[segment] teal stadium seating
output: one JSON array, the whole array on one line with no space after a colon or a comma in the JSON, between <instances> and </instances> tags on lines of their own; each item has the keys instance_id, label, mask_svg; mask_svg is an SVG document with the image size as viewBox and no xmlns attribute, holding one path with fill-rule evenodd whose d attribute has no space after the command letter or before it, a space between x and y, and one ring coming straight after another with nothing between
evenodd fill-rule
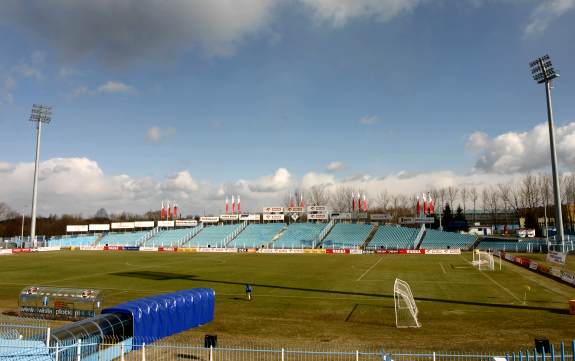
<instances>
[{"instance_id":1,"label":"teal stadium seating","mask_svg":"<svg viewBox=\"0 0 575 361\"><path fill-rule=\"evenodd\" d=\"M326 227L326 223L294 223L289 225L287 229L278 240L272 243L271 247L276 248L314 248L314 244L322 230Z\"/></svg>"},{"instance_id":2,"label":"teal stadium seating","mask_svg":"<svg viewBox=\"0 0 575 361\"><path fill-rule=\"evenodd\" d=\"M138 232L112 233L107 234L100 240L99 245L101 246L106 244L110 246L139 246L139 243L143 236L149 232L147 231L140 231Z\"/></svg>"},{"instance_id":3,"label":"teal stadium seating","mask_svg":"<svg viewBox=\"0 0 575 361\"><path fill-rule=\"evenodd\" d=\"M485 251L493 251L498 250L510 252L543 252L547 250L547 246L545 240L525 240L521 241L511 240L503 240L485 239L480 242L478 248Z\"/></svg>"},{"instance_id":4,"label":"teal stadium seating","mask_svg":"<svg viewBox=\"0 0 575 361\"><path fill-rule=\"evenodd\" d=\"M449 232L445 232L436 230L428 229L426 232L422 242L420 246L421 249L436 249L455 248L459 248L464 249L472 247L477 239L477 235L464 234Z\"/></svg>"},{"instance_id":5,"label":"teal stadium seating","mask_svg":"<svg viewBox=\"0 0 575 361\"><path fill-rule=\"evenodd\" d=\"M165 230L161 231L156 234L151 238L145 242L145 246L157 247L161 246L170 247L176 247L180 246L185 237L194 231L194 228L177 228L175 229Z\"/></svg>"},{"instance_id":6,"label":"teal stadium seating","mask_svg":"<svg viewBox=\"0 0 575 361\"><path fill-rule=\"evenodd\" d=\"M188 242L183 245L189 247L225 247L225 239L238 227L237 223L236 225L225 225L207 226L202 229L199 233Z\"/></svg>"},{"instance_id":7,"label":"teal stadium seating","mask_svg":"<svg viewBox=\"0 0 575 361\"><path fill-rule=\"evenodd\" d=\"M261 248L262 246L266 247L272 240L286 225L285 223L269 223L265 224L250 224L227 246L233 248Z\"/></svg>"},{"instance_id":8,"label":"teal stadium seating","mask_svg":"<svg viewBox=\"0 0 575 361\"><path fill-rule=\"evenodd\" d=\"M78 246L89 246L93 245L96 239L96 235L86 235L82 236L74 236L49 240L48 243L49 246L59 246L63 247Z\"/></svg>"},{"instance_id":9,"label":"teal stadium seating","mask_svg":"<svg viewBox=\"0 0 575 361\"><path fill-rule=\"evenodd\" d=\"M394 225L380 225L372 239L366 248L371 249L412 249L420 229L396 226Z\"/></svg>"},{"instance_id":10,"label":"teal stadium seating","mask_svg":"<svg viewBox=\"0 0 575 361\"><path fill-rule=\"evenodd\" d=\"M322 242L322 248L338 249L345 248L357 248L364 243L372 229L372 224L359 224L337 223L332 229Z\"/></svg>"}]
</instances>

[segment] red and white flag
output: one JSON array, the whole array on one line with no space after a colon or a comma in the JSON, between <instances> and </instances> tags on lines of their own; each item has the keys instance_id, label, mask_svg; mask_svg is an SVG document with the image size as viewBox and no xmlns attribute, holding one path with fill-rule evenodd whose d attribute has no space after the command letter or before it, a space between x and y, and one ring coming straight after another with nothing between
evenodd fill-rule
<instances>
[{"instance_id":1,"label":"red and white flag","mask_svg":"<svg viewBox=\"0 0 575 361\"><path fill-rule=\"evenodd\" d=\"M226 195L225 204L225 213L228 214L229 212L229 200L227 196Z\"/></svg>"},{"instance_id":2,"label":"red and white flag","mask_svg":"<svg viewBox=\"0 0 575 361\"><path fill-rule=\"evenodd\" d=\"M237 207L238 213L241 213L241 204L240 195L237 195Z\"/></svg>"},{"instance_id":3,"label":"red and white flag","mask_svg":"<svg viewBox=\"0 0 575 361\"><path fill-rule=\"evenodd\" d=\"M419 196L417 196L417 200L416 211L417 216L419 216L421 209Z\"/></svg>"},{"instance_id":4,"label":"red and white flag","mask_svg":"<svg viewBox=\"0 0 575 361\"><path fill-rule=\"evenodd\" d=\"M352 211L355 211L355 193L352 193Z\"/></svg>"},{"instance_id":5,"label":"red and white flag","mask_svg":"<svg viewBox=\"0 0 575 361\"><path fill-rule=\"evenodd\" d=\"M174 211L173 210L174 219L177 219L178 213L178 208L177 203L174 203L173 209Z\"/></svg>"},{"instance_id":6,"label":"red and white flag","mask_svg":"<svg viewBox=\"0 0 575 361\"><path fill-rule=\"evenodd\" d=\"M428 211L427 206L427 201L425 193L422 193L423 205L423 213L426 214L427 214Z\"/></svg>"},{"instance_id":7,"label":"red and white flag","mask_svg":"<svg viewBox=\"0 0 575 361\"><path fill-rule=\"evenodd\" d=\"M233 194L232 196L232 213L235 213L235 207L236 203L235 205L235 199Z\"/></svg>"},{"instance_id":8,"label":"red and white flag","mask_svg":"<svg viewBox=\"0 0 575 361\"><path fill-rule=\"evenodd\" d=\"M363 194L363 208L364 212L367 212L367 201L366 196L367 195Z\"/></svg>"},{"instance_id":9,"label":"red and white flag","mask_svg":"<svg viewBox=\"0 0 575 361\"><path fill-rule=\"evenodd\" d=\"M162 202L161 205L161 220L163 220L166 216L166 210L164 206L164 202Z\"/></svg>"},{"instance_id":10,"label":"red and white flag","mask_svg":"<svg viewBox=\"0 0 575 361\"><path fill-rule=\"evenodd\" d=\"M357 195L357 207L358 211L361 211L361 196L359 192Z\"/></svg>"},{"instance_id":11,"label":"red and white flag","mask_svg":"<svg viewBox=\"0 0 575 361\"><path fill-rule=\"evenodd\" d=\"M171 208L169 200L167 203L168 207L167 212L167 220L170 220L171 216Z\"/></svg>"},{"instance_id":12,"label":"red and white flag","mask_svg":"<svg viewBox=\"0 0 575 361\"><path fill-rule=\"evenodd\" d=\"M430 214L434 214L435 212L433 199L432 198L430 193L429 195L429 212Z\"/></svg>"},{"instance_id":13,"label":"red and white flag","mask_svg":"<svg viewBox=\"0 0 575 361\"><path fill-rule=\"evenodd\" d=\"M303 194L304 193L300 194L300 207L303 208L305 207L303 195Z\"/></svg>"}]
</instances>

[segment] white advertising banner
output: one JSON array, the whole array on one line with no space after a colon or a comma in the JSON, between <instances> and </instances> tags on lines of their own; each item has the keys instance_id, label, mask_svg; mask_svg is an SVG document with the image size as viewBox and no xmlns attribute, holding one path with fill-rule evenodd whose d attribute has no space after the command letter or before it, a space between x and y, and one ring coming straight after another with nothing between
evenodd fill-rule
<instances>
[{"instance_id":1,"label":"white advertising banner","mask_svg":"<svg viewBox=\"0 0 575 361\"><path fill-rule=\"evenodd\" d=\"M282 214L263 214L263 220L266 221L284 221L284 215Z\"/></svg>"},{"instance_id":2,"label":"white advertising banner","mask_svg":"<svg viewBox=\"0 0 575 361\"><path fill-rule=\"evenodd\" d=\"M460 255L461 253L461 249L457 249L426 249L425 252L426 255Z\"/></svg>"},{"instance_id":3,"label":"white advertising banner","mask_svg":"<svg viewBox=\"0 0 575 361\"><path fill-rule=\"evenodd\" d=\"M259 249L258 248L257 253L265 253L284 254L295 254L304 253L304 249L278 249L262 248L264 249Z\"/></svg>"},{"instance_id":4,"label":"white advertising banner","mask_svg":"<svg viewBox=\"0 0 575 361\"><path fill-rule=\"evenodd\" d=\"M326 206L307 206L308 212L326 212L328 211L328 207Z\"/></svg>"},{"instance_id":5,"label":"white advertising banner","mask_svg":"<svg viewBox=\"0 0 575 361\"><path fill-rule=\"evenodd\" d=\"M236 221L239 219L239 215L237 214L224 214L220 215L220 220L225 221Z\"/></svg>"},{"instance_id":6,"label":"white advertising banner","mask_svg":"<svg viewBox=\"0 0 575 361\"><path fill-rule=\"evenodd\" d=\"M178 227L193 227L197 226L198 222L195 220L176 220L175 222L175 226Z\"/></svg>"},{"instance_id":7,"label":"white advertising banner","mask_svg":"<svg viewBox=\"0 0 575 361\"><path fill-rule=\"evenodd\" d=\"M134 223L134 227L137 228L153 228L154 226L154 221L137 221L135 222Z\"/></svg>"},{"instance_id":8,"label":"white advertising banner","mask_svg":"<svg viewBox=\"0 0 575 361\"><path fill-rule=\"evenodd\" d=\"M111 223L111 229L133 229L135 225L135 223L133 222L118 222L116 223Z\"/></svg>"},{"instance_id":9,"label":"white advertising banner","mask_svg":"<svg viewBox=\"0 0 575 361\"><path fill-rule=\"evenodd\" d=\"M302 213L304 212L304 208L302 207L287 207L286 209L286 213Z\"/></svg>"},{"instance_id":10,"label":"white advertising banner","mask_svg":"<svg viewBox=\"0 0 575 361\"><path fill-rule=\"evenodd\" d=\"M158 251L158 247L141 246L140 248L139 246L139 251L148 252L154 252Z\"/></svg>"},{"instance_id":11,"label":"white advertising banner","mask_svg":"<svg viewBox=\"0 0 575 361\"><path fill-rule=\"evenodd\" d=\"M207 216L203 216L205 217L200 217L200 222L205 223L218 223L219 221L219 217Z\"/></svg>"},{"instance_id":12,"label":"white advertising banner","mask_svg":"<svg viewBox=\"0 0 575 361\"><path fill-rule=\"evenodd\" d=\"M378 221L388 221L392 219L391 215L387 214L371 214L370 217L371 220Z\"/></svg>"},{"instance_id":13,"label":"white advertising banner","mask_svg":"<svg viewBox=\"0 0 575 361\"><path fill-rule=\"evenodd\" d=\"M242 221L260 221L261 219L261 218L260 214L242 214L239 219Z\"/></svg>"},{"instance_id":14,"label":"white advertising banner","mask_svg":"<svg viewBox=\"0 0 575 361\"><path fill-rule=\"evenodd\" d=\"M207 248L203 247L205 248L198 248L198 252L209 253L237 253L239 249L235 248Z\"/></svg>"},{"instance_id":15,"label":"white advertising banner","mask_svg":"<svg viewBox=\"0 0 575 361\"><path fill-rule=\"evenodd\" d=\"M560 252L556 251L553 251L549 250L546 259L549 262L555 263L563 265L565 264L567 253Z\"/></svg>"},{"instance_id":16,"label":"white advertising banner","mask_svg":"<svg viewBox=\"0 0 575 361\"><path fill-rule=\"evenodd\" d=\"M88 232L88 225L67 225L66 228L66 232Z\"/></svg>"},{"instance_id":17,"label":"white advertising banner","mask_svg":"<svg viewBox=\"0 0 575 361\"><path fill-rule=\"evenodd\" d=\"M263 209L263 213L282 213L284 212L284 208L282 207L264 207Z\"/></svg>"},{"instance_id":18,"label":"white advertising banner","mask_svg":"<svg viewBox=\"0 0 575 361\"><path fill-rule=\"evenodd\" d=\"M165 220L167 221L158 221L157 224L158 227L174 227L174 222L172 219L171 221Z\"/></svg>"},{"instance_id":19,"label":"white advertising banner","mask_svg":"<svg viewBox=\"0 0 575 361\"><path fill-rule=\"evenodd\" d=\"M331 219L340 220L351 220L352 218L352 213L347 213L335 212L331 214Z\"/></svg>"},{"instance_id":20,"label":"white advertising banner","mask_svg":"<svg viewBox=\"0 0 575 361\"><path fill-rule=\"evenodd\" d=\"M109 231L110 229L110 225L108 224L89 224L89 231Z\"/></svg>"},{"instance_id":21,"label":"white advertising banner","mask_svg":"<svg viewBox=\"0 0 575 361\"><path fill-rule=\"evenodd\" d=\"M37 251L41 252L58 251L62 248L59 246L50 246L46 247L38 247Z\"/></svg>"},{"instance_id":22,"label":"white advertising banner","mask_svg":"<svg viewBox=\"0 0 575 361\"><path fill-rule=\"evenodd\" d=\"M308 214L307 217L308 220L327 220L328 218L328 214L326 213L319 213L315 214Z\"/></svg>"}]
</instances>

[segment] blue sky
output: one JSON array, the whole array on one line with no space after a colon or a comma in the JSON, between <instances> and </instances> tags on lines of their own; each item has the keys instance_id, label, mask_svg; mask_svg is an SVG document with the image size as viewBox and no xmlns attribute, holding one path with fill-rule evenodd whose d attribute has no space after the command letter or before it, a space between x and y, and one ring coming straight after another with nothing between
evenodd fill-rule
<instances>
[{"instance_id":1,"label":"blue sky","mask_svg":"<svg viewBox=\"0 0 575 361\"><path fill-rule=\"evenodd\" d=\"M50 203L43 211L60 213L69 209L87 213L100 205L119 210L154 206L158 199L179 199L195 211L206 206L216 212L224 195L240 192L255 205L278 201L289 190L315 184L337 185L347 184L375 194L386 184L354 183L355 179L374 180L401 174L429 175L448 172L435 183L413 181L409 186L421 188L442 186L475 174L478 185L491 174L502 176L546 168L545 147L541 147L541 162L530 162L529 137L538 137L536 126L546 119L543 87L531 80L527 62L548 52L562 75L554 90L556 123L564 128L564 150L570 150L571 121L575 120L575 0L464 0L460 1L434 0L312 0L215 2L216 6L200 2L173 1L159 10L154 1L89 2L61 0L23 2L8 0L0 17L0 161L0 177L22 184L0 196L18 208L28 203L29 192L27 164L33 161L34 132L28 118L32 102L54 107L54 121L46 127L42 141L42 159L62 165L79 157L92 166L103 184L129 178L129 184L147 184L148 199L134 202L137 192L114 204L110 189L133 189L123 184L111 186L94 185L95 195L84 194L87 203L79 207L70 190L43 189ZM496 141L498 135L517 135L520 151ZM173 186L182 192L170 193L168 185L185 171L188 183ZM73 165L68 176L94 178ZM560 155L564 171L570 171L575 162ZM277 173L282 167L288 171L287 180Z\"/></svg>"}]
</instances>

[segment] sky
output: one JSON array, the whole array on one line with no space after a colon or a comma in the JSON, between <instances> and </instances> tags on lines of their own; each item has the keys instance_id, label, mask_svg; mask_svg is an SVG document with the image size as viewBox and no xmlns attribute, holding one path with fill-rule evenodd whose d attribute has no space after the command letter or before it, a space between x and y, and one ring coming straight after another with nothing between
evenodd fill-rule
<instances>
[{"instance_id":1,"label":"sky","mask_svg":"<svg viewBox=\"0 0 575 361\"><path fill-rule=\"evenodd\" d=\"M361 190L374 200L380 191L409 194L452 185L486 186L510 180L524 173L550 170L544 87L531 80L528 62L547 53L562 76L554 83L553 96L561 172L572 172L575 159L575 0L178 0L166 1L144 0L2 0L0 12L0 199L19 211L30 211L35 141L34 124L28 121L32 103L52 106L53 121L43 128L38 207L41 214L79 213L90 216L103 206L110 212L141 212L159 208L161 200L177 201L184 214L221 213L225 198L239 193L245 210L278 205L289 192L318 185L333 190L342 185Z\"/></svg>"}]
</instances>

